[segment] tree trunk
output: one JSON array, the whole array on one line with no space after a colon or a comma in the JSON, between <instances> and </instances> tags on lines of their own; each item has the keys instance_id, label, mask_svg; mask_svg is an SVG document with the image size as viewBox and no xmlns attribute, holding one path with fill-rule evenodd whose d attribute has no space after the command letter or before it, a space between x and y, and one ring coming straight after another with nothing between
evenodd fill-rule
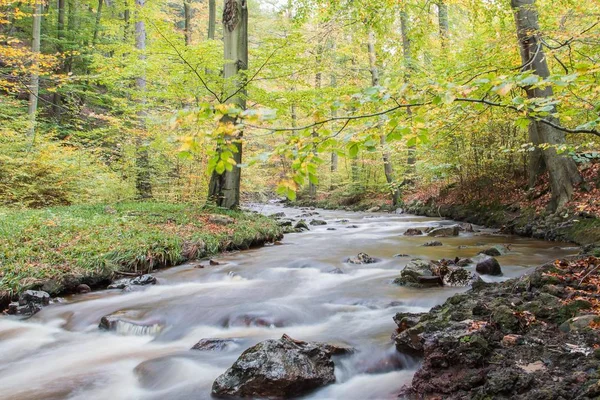
<instances>
[{"instance_id":1,"label":"tree trunk","mask_svg":"<svg viewBox=\"0 0 600 400\"><path fill-rule=\"evenodd\" d=\"M315 75L315 88L317 91L321 89L322 85L322 76L321 67L323 51L323 47L320 42L317 47L316 61L317 71ZM316 199L317 193L317 185L310 180L310 173L309 175L309 195L312 200ZM317 127L313 128L312 137L317 138L318 136ZM312 152L316 155L316 146L314 143Z\"/></svg>"},{"instance_id":2,"label":"tree trunk","mask_svg":"<svg viewBox=\"0 0 600 400\"><path fill-rule=\"evenodd\" d=\"M404 64L405 70L406 70L404 78L405 82L409 82L413 65L411 47L411 42L409 32L409 23L407 14L404 10L400 10L400 23ZM403 185L412 183L412 176L415 172L416 156L415 158L416 149L415 145L408 148L407 167L408 165L407 171L411 177L403 180ZM407 115L411 120L412 116L412 111L410 107L407 110Z\"/></svg>"},{"instance_id":3,"label":"tree trunk","mask_svg":"<svg viewBox=\"0 0 600 400\"><path fill-rule=\"evenodd\" d=\"M31 73L29 91L29 98L28 113L30 122L29 135L32 141L32 145L35 140L36 124L36 118L38 105L39 85L39 75L38 70L41 39L42 0L37 0L34 5L33 16L32 43L33 63L31 66Z\"/></svg>"},{"instance_id":4,"label":"tree trunk","mask_svg":"<svg viewBox=\"0 0 600 400\"><path fill-rule=\"evenodd\" d=\"M224 40L224 59L234 61L224 66L224 79L229 80L234 80L235 84L234 91L238 93L229 100L242 109L246 109L246 98L245 81L240 77L239 71L248 69L248 9L247 0L224 0L223 24ZM241 170L239 166L242 161L242 131L235 136L225 138L233 144L236 150L232 155L236 164L231 171L225 171L220 174L213 170L209 187L209 201L214 202L217 206L232 209L238 207L240 202L240 192ZM221 124L236 123L229 116L224 116L220 122Z\"/></svg>"},{"instance_id":5,"label":"tree trunk","mask_svg":"<svg viewBox=\"0 0 600 400\"><path fill-rule=\"evenodd\" d=\"M336 54L336 43L333 41L331 41L331 49L333 61L332 63L333 65L330 76L330 88L337 88L337 78L335 69L337 65ZM331 166L332 180L331 189L333 189L333 173L337 172L339 160L338 159L338 154L335 150L331 154ZM334 109L332 112L332 117L337 117L337 110Z\"/></svg>"},{"instance_id":6,"label":"tree trunk","mask_svg":"<svg viewBox=\"0 0 600 400\"><path fill-rule=\"evenodd\" d=\"M93 35L92 43L94 46L97 42L100 26L101 21L102 11L104 0L98 0L98 4L97 8L96 17Z\"/></svg>"},{"instance_id":7,"label":"tree trunk","mask_svg":"<svg viewBox=\"0 0 600 400\"><path fill-rule=\"evenodd\" d=\"M395 207L398 204L400 196L399 191L395 186L393 168L390 154L386 149L386 138L384 134L382 134L380 140L382 148L382 155L384 167L384 172L387 183L390 187L392 198L392 203ZM368 36L368 41L367 45L368 51L372 86L380 86L380 81L379 70L377 66L377 56L375 46L375 37L374 32L370 29ZM378 129L381 130L381 128L378 124Z\"/></svg>"},{"instance_id":8,"label":"tree trunk","mask_svg":"<svg viewBox=\"0 0 600 400\"><path fill-rule=\"evenodd\" d=\"M191 15L192 13L190 0L184 0L183 4L184 8L184 38L186 46L189 46L191 43L191 32L192 34L191 27Z\"/></svg>"},{"instance_id":9,"label":"tree trunk","mask_svg":"<svg viewBox=\"0 0 600 400\"><path fill-rule=\"evenodd\" d=\"M138 104L139 108L138 113L138 123L141 130L145 132L146 126L146 117L145 106L146 100L145 96L146 88L145 62L146 58L145 52L146 48L146 34L145 23L139 14L145 4L145 0L135 0L138 14L135 24L135 46L138 53L138 58L141 62L142 66L142 70L140 74L136 79L136 88L139 94ZM142 136L138 136L136 147L136 186L138 199L148 199L152 198L152 189L148 145L144 140Z\"/></svg>"},{"instance_id":10,"label":"tree trunk","mask_svg":"<svg viewBox=\"0 0 600 400\"><path fill-rule=\"evenodd\" d=\"M438 16L439 30L442 50L445 54L448 46L449 30L448 7L444 0L439 0L437 4L438 8Z\"/></svg>"},{"instance_id":11,"label":"tree trunk","mask_svg":"<svg viewBox=\"0 0 600 400\"><path fill-rule=\"evenodd\" d=\"M127 42L129 38L130 24L130 16L129 1L125 1L125 8L123 18L124 19L123 36L124 42Z\"/></svg>"},{"instance_id":12,"label":"tree trunk","mask_svg":"<svg viewBox=\"0 0 600 400\"><path fill-rule=\"evenodd\" d=\"M215 38L216 24L216 0L209 0L209 15L208 28L208 32L207 36L209 40L214 40Z\"/></svg>"},{"instance_id":13,"label":"tree trunk","mask_svg":"<svg viewBox=\"0 0 600 400\"><path fill-rule=\"evenodd\" d=\"M558 153L556 147L566 143L565 133L540 121L529 130L530 136L534 131L534 135L529 139L535 144L550 144L550 147L542 151L543 159L549 173L552 195L552 199L549 208L554 211L560 208L572 198L574 186L582 182L581 176L573 159L563 154ZM535 4L535 0L511 0L511 4L515 12L515 17L522 61L525 70L532 70L535 74L544 79L549 77L550 73L546 57L544 53L539 31L538 13ZM553 97L553 88L549 85L539 88L527 88L527 94L530 99ZM558 120L552 116L557 110L552 110L545 120L558 124Z\"/></svg>"},{"instance_id":14,"label":"tree trunk","mask_svg":"<svg viewBox=\"0 0 600 400\"><path fill-rule=\"evenodd\" d=\"M65 0L58 0L58 9L57 32L57 36L58 42L57 49L60 54L64 51L63 41L65 34ZM52 113L56 119L60 119L61 109L61 102L62 102L60 93L57 91L53 93L52 108ZM64 71L65 66L63 62L63 64L60 68Z\"/></svg>"}]
</instances>

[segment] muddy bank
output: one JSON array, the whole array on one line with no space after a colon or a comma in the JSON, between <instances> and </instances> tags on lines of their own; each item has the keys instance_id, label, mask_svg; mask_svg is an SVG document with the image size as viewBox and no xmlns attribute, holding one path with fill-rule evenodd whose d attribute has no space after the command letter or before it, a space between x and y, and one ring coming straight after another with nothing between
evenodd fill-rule
<instances>
[{"instance_id":1,"label":"muddy bank","mask_svg":"<svg viewBox=\"0 0 600 400\"><path fill-rule=\"evenodd\" d=\"M542 399L597 398L600 394L599 374L600 362L599 305L600 259L592 257L579 257L544 265L528 275L499 284L478 283L468 292L451 297L442 305L422 314L398 313L394 319L399 327L394 338L398 351L423 357L423 364L415 374L411 385L403 389L402 394L410 399L514 399Z\"/></svg>"},{"instance_id":2,"label":"muddy bank","mask_svg":"<svg viewBox=\"0 0 600 400\"><path fill-rule=\"evenodd\" d=\"M494 206L473 204L439 205L432 200L425 202L414 202L405 206L404 211L412 214L436 217L444 217L475 224L500 229L502 233L512 234L546 240L573 242L585 246L600 246L600 220L584 212L574 212L568 210L553 214L547 213L537 213L531 209L521 208L517 206L506 206L500 205Z\"/></svg>"}]
</instances>

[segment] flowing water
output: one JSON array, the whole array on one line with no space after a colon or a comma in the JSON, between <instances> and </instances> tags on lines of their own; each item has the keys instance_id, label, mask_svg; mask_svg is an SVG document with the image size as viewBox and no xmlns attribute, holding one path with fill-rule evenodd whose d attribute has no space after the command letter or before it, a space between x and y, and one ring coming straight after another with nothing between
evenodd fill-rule
<instances>
[{"instance_id":1,"label":"flowing water","mask_svg":"<svg viewBox=\"0 0 600 400\"><path fill-rule=\"evenodd\" d=\"M556 257L577 253L570 245L509 236L495 235L489 230L442 239L443 247L421 247L430 238L402 236L406 228L422 228L453 223L445 220L404 215L358 213L319 210L317 218L326 220L329 225L312 227L309 232L287 235L281 243L254 250L227 254L217 258L221 265L198 268L200 261L155 273L159 284L131 292L103 291L69 297L44 309L28 321L0 316L0 399L209 399L212 381L227 369L245 349L262 340L281 337L284 332L296 339L349 344L359 350L355 354L336 360L337 382L310 395L306 399L393 399L404 384L409 383L417 366L416 361L396 353L390 336L396 327L391 316L400 311L421 312L443 302L450 296L466 289L448 288L418 290L395 286L392 281L411 258L393 258L398 253L429 259L472 257L488 245L511 244L510 253L499 258L504 271L504 279L521 275L531 268ZM224 351L214 352L189 350L202 338L236 338ZM115 333L97 329L101 316L123 310L131 323L119 323ZM365 252L382 260L376 264L364 265L345 264L344 259ZM284 211L290 218L302 214L301 210L270 205L258 209L267 214Z\"/></svg>"}]
</instances>

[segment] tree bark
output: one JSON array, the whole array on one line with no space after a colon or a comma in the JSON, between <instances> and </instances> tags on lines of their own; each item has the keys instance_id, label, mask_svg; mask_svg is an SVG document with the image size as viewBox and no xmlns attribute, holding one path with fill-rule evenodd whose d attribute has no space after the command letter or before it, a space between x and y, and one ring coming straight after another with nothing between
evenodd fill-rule
<instances>
[{"instance_id":1,"label":"tree bark","mask_svg":"<svg viewBox=\"0 0 600 400\"><path fill-rule=\"evenodd\" d=\"M406 72L405 71L404 81L409 83L411 72L413 68L411 42L409 32L409 22L407 13L404 10L400 10L400 23L404 65ZM416 156L415 157L416 149L415 145L408 148L407 166L408 166L407 172L412 176L415 172ZM412 183L412 178L406 179L405 177L403 185ZM407 115L411 120L412 116L412 111L410 107L407 110Z\"/></svg>"},{"instance_id":2,"label":"tree bark","mask_svg":"<svg viewBox=\"0 0 600 400\"><path fill-rule=\"evenodd\" d=\"M330 76L330 88L336 88L337 86L336 65L337 67L336 52L336 44L332 39L331 44L331 50L333 61L332 63L333 65ZM330 169L332 174L338 171L338 166L339 162L338 153L334 150L331 154L331 167ZM334 109L332 112L332 117L337 117L337 111ZM331 189L333 189L333 175L332 180Z\"/></svg>"},{"instance_id":3,"label":"tree bark","mask_svg":"<svg viewBox=\"0 0 600 400\"><path fill-rule=\"evenodd\" d=\"M444 0L439 0L437 4L438 8L438 15L439 31L442 49L443 53L446 53L448 46L449 30L448 7Z\"/></svg>"},{"instance_id":4,"label":"tree bark","mask_svg":"<svg viewBox=\"0 0 600 400\"><path fill-rule=\"evenodd\" d=\"M97 42L100 26L101 21L102 11L104 0L98 0L98 4L97 9L95 23L93 35L92 43L94 46Z\"/></svg>"},{"instance_id":5,"label":"tree bark","mask_svg":"<svg viewBox=\"0 0 600 400\"><path fill-rule=\"evenodd\" d=\"M392 203L395 207L399 203L400 195L398 188L395 187L395 182L393 168L390 154L386 149L386 138L384 134L382 134L380 140L382 148L382 155L384 167L384 172L386 181L390 188L392 199ZM372 86L380 86L380 80L379 69L377 65L377 55L375 47L375 35L373 31L369 29L367 46L368 50ZM378 124L378 129L382 129L381 128Z\"/></svg>"},{"instance_id":6,"label":"tree bark","mask_svg":"<svg viewBox=\"0 0 600 400\"><path fill-rule=\"evenodd\" d=\"M34 5L33 16L32 41L32 46L33 62L31 66L31 75L30 79L28 113L30 122L29 133L33 144L35 137L36 128L39 88L39 71L38 73L41 38L42 0L37 0Z\"/></svg>"},{"instance_id":7,"label":"tree bark","mask_svg":"<svg viewBox=\"0 0 600 400\"><path fill-rule=\"evenodd\" d=\"M135 24L135 46L138 53L138 58L142 65L140 75L136 77L136 88L139 94L138 105L138 123L141 130L145 132L146 126L146 117L145 106L146 100L145 95L147 87L145 71L145 63L146 57L145 53L146 47L146 34L145 23L139 14L145 4L145 0L135 0L138 15ZM144 200L152 198L152 188L150 167L148 145L141 136L138 136L136 146L136 186L138 199Z\"/></svg>"},{"instance_id":8,"label":"tree bark","mask_svg":"<svg viewBox=\"0 0 600 400\"><path fill-rule=\"evenodd\" d=\"M239 71L248 69L248 7L247 0L224 0L223 22L224 42L224 59L232 61L224 66L224 79L233 80L235 84L232 90L237 93L229 101L242 109L246 109L246 99L245 80L240 76ZM209 187L209 201L214 202L217 206L231 209L239 207L240 195L241 170L239 166L242 161L242 131L235 136L226 138L235 148L233 157L236 164L231 171L225 171L221 174L213 171ZM226 124L235 124L235 120L225 115L219 123Z\"/></svg>"},{"instance_id":9,"label":"tree bark","mask_svg":"<svg viewBox=\"0 0 600 400\"><path fill-rule=\"evenodd\" d=\"M184 35L185 45L188 46L191 44L191 32L192 34L191 27L191 15L192 13L190 0L184 0L183 4L184 8Z\"/></svg>"},{"instance_id":10,"label":"tree bark","mask_svg":"<svg viewBox=\"0 0 600 400\"><path fill-rule=\"evenodd\" d=\"M322 77L321 66L323 54L323 46L320 42L317 46L316 62L317 70L315 77L315 88L317 91L321 89L322 85ZM309 177L309 197L314 200L317 195L317 185L310 180L310 174ZM318 135L317 128L313 128L312 137L317 139ZM317 151L314 143L312 152L316 155Z\"/></svg>"},{"instance_id":11,"label":"tree bark","mask_svg":"<svg viewBox=\"0 0 600 400\"><path fill-rule=\"evenodd\" d=\"M572 198L574 186L582 182L581 176L573 159L563 154L558 153L556 147L566 144L565 133L539 121L529 128L529 133L534 135L529 139L535 144L550 144L547 149L542 150L543 159L549 173L552 196L549 206L551 210L555 211L560 208ZM535 0L511 0L511 5L515 12L515 17L522 61L525 70L531 70L535 74L544 79L549 77L550 73L540 36L539 21L538 13L535 4ZM547 86L527 89L529 99L553 97L553 90L551 86ZM558 125L559 121L552 115L556 112L554 108L545 119Z\"/></svg>"},{"instance_id":12,"label":"tree bark","mask_svg":"<svg viewBox=\"0 0 600 400\"><path fill-rule=\"evenodd\" d=\"M216 24L216 0L209 0L209 12L208 31L207 36L209 40L214 40L215 38Z\"/></svg>"}]
</instances>

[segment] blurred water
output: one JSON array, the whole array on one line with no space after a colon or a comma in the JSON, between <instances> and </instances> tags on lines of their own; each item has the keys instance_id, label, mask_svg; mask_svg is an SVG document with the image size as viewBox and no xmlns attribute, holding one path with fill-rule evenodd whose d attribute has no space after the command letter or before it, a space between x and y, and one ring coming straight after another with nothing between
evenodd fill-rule
<instances>
[{"instance_id":1,"label":"blurred water","mask_svg":"<svg viewBox=\"0 0 600 400\"><path fill-rule=\"evenodd\" d=\"M496 244L511 244L511 252L499 258L505 274L500 280L518 276L530 268L557 257L577 252L567 245L509 236L493 235L490 230L441 239L443 247L422 247L429 237L406 237L401 234L410 227L424 228L453 222L405 215L373 214L321 210L315 218L327 220L328 226L311 227L311 232L289 235L279 244L249 251L227 254L218 259L221 265L197 268L199 261L155 273L160 283L135 292L105 291L70 297L64 303L52 305L26 321L0 316L0 399L209 399L212 381L231 365L243 350L262 340L276 338L285 333L296 339L350 344L359 350L353 355L335 361L337 382L310 395L305 399L393 399L403 385L409 383L417 366L416 361L395 352L390 336L396 327L391 317L398 311L423 312L465 289L447 288L420 290L399 287L390 283L411 258L393 258L398 253L429 259L473 257L484 248ZM238 338L222 352L191 351L191 347L202 338ZM104 332L97 329L101 316L123 310L129 322L118 322L117 332ZM382 260L372 265L349 265L343 260L363 251ZM267 214L284 211L290 218L302 214L300 210L270 205L254 207ZM330 273L339 268L343 273Z\"/></svg>"}]
</instances>

